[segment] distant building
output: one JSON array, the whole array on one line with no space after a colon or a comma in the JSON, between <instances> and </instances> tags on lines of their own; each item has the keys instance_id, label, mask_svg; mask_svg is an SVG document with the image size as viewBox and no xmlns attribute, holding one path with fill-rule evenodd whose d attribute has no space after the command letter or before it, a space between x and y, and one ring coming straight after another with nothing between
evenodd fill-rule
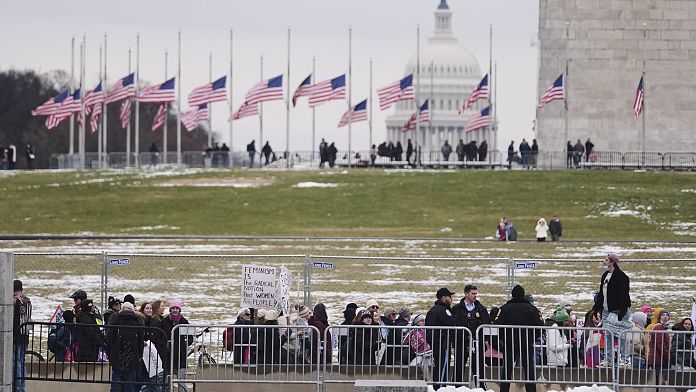
<instances>
[{"instance_id":1,"label":"distant building","mask_svg":"<svg viewBox=\"0 0 696 392\"><path fill-rule=\"evenodd\" d=\"M644 136L645 151L664 152L696 151L696 45L696 1L650 0L577 0L573 1L539 0L539 27L540 61L538 95L542 93L565 68L566 59L570 60L567 81L568 109L568 133L566 137L564 107L563 102L554 102L537 112L536 138L543 149L563 151L569 139L573 144L591 138L597 151L642 151ZM645 108L646 130L643 136L641 119L637 120L632 111L635 94L643 68L643 60L646 68L645 89Z\"/></svg>"},{"instance_id":2,"label":"distant building","mask_svg":"<svg viewBox=\"0 0 696 392\"><path fill-rule=\"evenodd\" d=\"M471 92L476 87L487 70L482 72L478 62L470 51L458 43L457 38L452 35L452 13L446 1L442 0L435 12L435 30L428 43L420 48L420 81L416 76L418 59L417 52L413 54L406 67L405 74L414 73L414 86L417 90L419 103L430 97L432 88L432 101L430 105L432 123L420 123L417 131L418 139L414 136L416 131L406 132L400 130L417 108L414 101L397 101L395 112L386 119L387 139L395 142L399 140L406 146L405 142L409 138L421 145L424 152L428 150L438 151L446 139L455 147L459 139L480 141L487 139L490 146L492 141L488 129L464 135L464 124L476 112L489 104L484 101L479 101L465 113L459 116L458 111ZM431 85L431 63L435 65L432 74L433 83ZM423 159L428 159L426 155Z\"/></svg>"}]
</instances>

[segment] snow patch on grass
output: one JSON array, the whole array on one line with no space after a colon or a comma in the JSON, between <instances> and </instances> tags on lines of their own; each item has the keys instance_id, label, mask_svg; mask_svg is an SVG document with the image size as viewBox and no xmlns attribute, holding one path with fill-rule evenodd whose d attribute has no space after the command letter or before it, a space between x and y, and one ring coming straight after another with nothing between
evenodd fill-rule
<instances>
[{"instance_id":1,"label":"snow patch on grass","mask_svg":"<svg viewBox=\"0 0 696 392\"><path fill-rule=\"evenodd\" d=\"M338 186L338 184L334 183L328 183L306 182L302 182L292 186L294 187L292 188L334 188Z\"/></svg>"}]
</instances>

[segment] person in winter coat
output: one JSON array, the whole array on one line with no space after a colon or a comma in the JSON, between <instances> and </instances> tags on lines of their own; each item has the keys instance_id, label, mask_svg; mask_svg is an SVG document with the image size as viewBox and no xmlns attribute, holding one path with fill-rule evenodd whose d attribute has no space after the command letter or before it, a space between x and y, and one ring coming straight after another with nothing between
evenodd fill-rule
<instances>
[{"instance_id":1,"label":"person in winter coat","mask_svg":"<svg viewBox=\"0 0 696 392\"><path fill-rule=\"evenodd\" d=\"M449 159L449 157L452 151L452 147L451 146L448 142L449 141L445 140L444 144L441 149L441 151L443 155L444 161L448 161Z\"/></svg>"},{"instance_id":2,"label":"person in winter coat","mask_svg":"<svg viewBox=\"0 0 696 392\"><path fill-rule=\"evenodd\" d=\"M559 240L562 235L562 230L563 230L561 221L557 215L553 215L551 222L549 224L549 232L551 235L552 241L555 242L559 241Z\"/></svg>"},{"instance_id":3,"label":"person in winter coat","mask_svg":"<svg viewBox=\"0 0 696 392\"><path fill-rule=\"evenodd\" d=\"M400 141L397 141L394 151L395 162L396 161L402 161L403 157L403 147Z\"/></svg>"},{"instance_id":4,"label":"person in winter coat","mask_svg":"<svg viewBox=\"0 0 696 392\"><path fill-rule=\"evenodd\" d=\"M265 145L263 147L261 151L265 159L264 165L268 165L270 161L270 156L273 152L273 151L268 141L267 141Z\"/></svg>"},{"instance_id":5,"label":"person in winter coat","mask_svg":"<svg viewBox=\"0 0 696 392\"><path fill-rule=\"evenodd\" d=\"M379 348L380 342L380 332L378 326L373 323L373 313L366 311L360 315L360 321L354 325L363 327L351 329L352 336L349 341L349 363L359 366L368 366L376 364L376 352ZM350 357L351 353L353 355L352 362Z\"/></svg>"},{"instance_id":6,"label":"person in winter coat","mask_svg":"<svg viewBox=\"0 0 696 392\"><path fill-rule=\"evenodd\" d=\"M332 142L329 146L327 150L327 155L330 169L334 167L337 156L338 151L336 147L334 142Z\"/></svg>"},{"instance_id":7,"label":"person in winter coat","mask_svg":"<svg viewBox=\"0 0 696 392\"><path fill-rule=\"evenodd\" d=\"M451 309L454 315L456 326L464 327L470 332L458 331L455 342L455 376L454 380L457 382L465 382L465 367L469 358L469 352L471 343L470 339L475 339L477 328L482 325L491 323L491 319L487 309L477 298L478 292L477 286L468 283L464 288L464 297ZM483 361L474 365L472 360L472 375L480 374L483 375L485 365ZM479 345L475 348L473 360L476 360L476 352L484 352L485 350L483 333L478 338ZM478 386L484 390L488 390L487 384L481 382Z\"/></svg>"},{"instance_id":8,"label":"person in winter coat","mask_svg":"<svg viewBox=\"0 0 696 392\"><path fill-rule=\"evenodd\" d=\"M80 303L81 311L77 318L77 337L79 349L77 355L77 362L97 362L100 348L104 343L104 338L98 326L97 318L94 311L93 301L89 298Z\"/></svg>"},{"instance_id":9,"label":"person in winter coat","mask_svg":"<svg viewBox=\"0 0 696 392\"><path fill-rule=\"evenodd\" d=\"M411 323L412 311L408 308L404 307L399 309L397 313L398 315L393 325L400 328L391 330L389 344L397 345L402 343L404 334L406 333L406 329ZM401 350L395 349L394 358L394 364L401 365L407 365L411 362L412 358L411 350L407 348L402 348Z\"/></svg>"},{"instance_id":10,"label":"person in winter coat","mask_svg":"<svg viewBox=\"0 0 696 392\"><path fill-rule=\"evenodd\" d=\"M235 327L237 328L228 327L223 335L223 343L226 349L233 352L233 359L235 364L248 364L253 363L253 355L250 344L251 342L251 329ZM250 309L246 308L241 308L233 325L253 325Z\"/></svg>"},{"instance_id":11,"label":"person in winter coat","mask_svg":"<svg viewBox=\"0 0 696 392\"><path fill-rule=\"evenodd\" d=\"M461 138L458 144L457 143L456 151L458 159L459 162L464 161L465 153L465 147L462 139Z\"/></svg>"},{"instance_id":12,"label":"person in winter coat","mask_svg":"<svg viewBox=\"0 0 696 392\"><path fill-rule=\"evenodd\" d=\"M545 242L548 234L549 228L545 219L540 217L535 228L537 242Z\"/></svg>"},{"instance_id":13,"label":"person in winter coat","mask_svg":"<svg viewBox=\"0 0 696 392\"><path fill-rule=\"evenodd\" d=\"M511 168L512 161L514 160L515 152L514 140L513 140L508 147L507 152L508 169L510 170Z\"/></svg>"},{"instance_id":14,"label":"person in winter coat","mask_svg":"<svg viewBox=\"0 0 696 392\"><path fill-rule=\"evenodd\" d=\"M161 322L161 328L168 340L167 347L163 360L165 368L165 373L168 373L172 363L179 379L185 379L186 375L186 359L188 346L193 343L193 336L186 334L182 334L180 328L177 328L174 336L172 340L172 332L177 325L185 325L190 323L182 314L183 302L174 298L169 303L169 314ZM179 383L178 388L179 392L186 392L186 387L185 383Z\"/></svg>"},{"instance_id":15,"label":"person in winter coat","mask_svg":"<svg viewBox=\"0 0 696 392\"><path fill-rule=\"evenodd\" d=\"M478 153L478 160L481 162L486 160L487 156L488 145L486 140L483 140L479 146Z\"/></svg>"},{"instance_id":16,"label":"person in winter coat","mask_svg":"<svg viewBox=\"0 0 696 392\"><path fill-rule=\"evenodd\" d=\"M604 337L604 333L601 327L602 313L594 310L589 310L585 316L585 328L597 328L588 332L585 341L584 349L585 353L585 366L590 369L598 367L601 360L601 348Z\"/></svg>"},{"instance_id":17,"label":"person in winter coat","mask_svg":"<svg viewBox=\"0 0 696 392\"><path fill-rule=\"evenodd\" d=\"M426 338L433 351L433 357L434 361L433 372L434 389L438 389L441 385L446 383L449 379L448 373L449 369L449 365L450 351L455 341L455 331L452 329L438 329L428 331ZM438 290L436 294L437 299L431 309L426 313L426 326L448 327L452 327L456 326L456 321L451 308L453 292L448 289L443 287Z\"/></svg>"},{"instance_id":18,"label":"person in winter coat","mask_svg":"<svg viewBox=\"0 0 696 392\"><path fill-rule=\"evenodd\" d=\"M22 281L18 280L13 280L13 338L12 342L13 348L13 365L14 373L17 377L13 390L17 391L24 392L25 388L25 354L29 339L29 332L26 326L22 327L22 325L30 321L32 308L30 299L24 294Z\"/></svg>"},{"instance_id":19,"label":"person in winter coat","mask_svg":"<svg viewBox=\"0 0 696 392\"><path fill-rule=\"evenodd\" d=\"M569 320L569 316L566 310L562 307L558 307L551 318L552 322L551 328L547 330L547 362L548 366L557 367L564 367L568 365L569 353L571 346L563 332L558 328L563 325Z\"/></svg>"},{"instance_id":20,"label":"person in winter coat","mask_svg":"<svg viewBox=\"0 0 696 392\"><path fill-rule=\"evenodd\" d=\"M634 369L642 369L646 368L647 360L646 360L648 344L647 337L644 331L648 317L642 312L636 312L632 314L631 319L633 325L630 333L627 333L626 340L629 345L630 349L631 367Z\"/></svg>"},{"instance_id":21,"label":"person in winter coat","mask_svg":"<svg viewBox=\"0 0 696 392\"><path fill-rule=\"evenodd\" d=\"M120 312L122 303L120 299L109 296L108 301L108 309L104 312L103 316L104 324L108 324L111 316Z\"/></svg>"},{"instance_id":22,"label":"person in winter coat","mask_svg":"<svg viewBox=\"0 0 696 392\"><path fill-rule=\"evenodd\" d=\"M585 162L588 162L588 160L590 156L594 149L595 145L591 142L590 138L588 138L585 143L585 154L586 152L585 158Z\"/></svg>"},{"instance_id":23,"label":"person in winter coat","mask_svg":"<svg viewBox=\"0 0 696 392\"><path fill-rule=\"evenodd\" d=\"M311 336L311 342L312 352L311 357L312 363L317 363L323 359L324 352L327 363L331 363L332 355L332 337L330 331L328 334L325 342L325 331L329 325L325 304L319 303L314 306L313 312L308 321L308 325L316 327L319 331L318 335L313 330Z\"/></svg>"},{"instance_id":24,"label":"person in winter coat","mask_svg":"<svg viewBox=\"0 0 696 392\"><path fill-rule=\"evenodd\" d=\"M56 327L56 345L55 358L56 362L74 362L76 359L75 355L77 354L77 333L75 323L75 317L74 312L70 310L63 311L63 322Z\"/></svg>"},{"instance_id":25,"label":"person in winter coat","mask_svg":"<svg viewBox=\"0 0 696 392\"><path fill-rule=\"evenodd\" d=\"M419 365L423 373L423 377L426 382L430 381L429 369L432 362L432 350L426 339L426 333L424 329L410 329L403 339L403 344L409 346L411 351L416 355L416 364ZM421 315L417 315L413 318L412 325L421 327L425 325L425 316Z\"/></svg>"},{"instance_id":26,"label":"person in winter coat","mask_svg":"<svg viewBox=\"0 0 696 392\"><path fill-rule=\"evenodd\" d=\"M689 318L684 318L673 326L672 330L676 332L672 337L672 343L670 347L670 365L681 369L694 367L693 349L692 340L694 330L693 321ZM692 332L690 333L681 333L683 332Z\"/></svg>"},{"instance_id":27,"label":"person in winter coat","mask_svg":"<svg viewBox=\"0 0 696 392\"><path fill-rule=\"evenodd\" d=\"M573 167L574 155L574 148L570 140L568 141L567 142L566 150L567 158L567 168L569 168Z\"/></svg>"},{"instance_id":28,"label":"person in winter coat","mask_svg":"<svg viewBox=\"0 0 696 392\"><path fill-rule=\"evenodd\" d=\"M120 312L111 316L109 327L106 330L106 343L109 361L112 369L112 378L111 391L136 392L135 384L137 380L137 375L143 356L144 340L144 329L139 327L144 327L144 323L142 319L135 314L133 304L127 302L123 304Z\"/></svg>"},{"instance_id":29,"label":"person in winter coat","mask_svg":"<svg viewBox=\"0 0 696 392\"><path fill-rule=\"evenodd\" d=\"M519 357L527 381L535 381L534 342L537 338L533 332L526 333L521 330L516 331L509 328L499 330L504 333L503 337L505 349L504 354L505 364L503 378L507 380L511 379L515 360ZM523 326L542 327L544 323L539 310L528 301L523 286L517 285L512 290L512 299L502 306L495 323L502 326ZM510 382L500 382L500 392L509 392ZM536 391L536 383L525 383L526 392Z\"/></svg>"},{"instance_id":30,"label":"person in winter coat","mask_svg":"<svg viewBox=\"0 0 696 392\"><path fill-rule=\"evenodd\" d=\"M578 167L582 159L582 157L585 152L585 148L582 142L581 142L579 138L573 149L574 151L574 158L573 156L575 166Z\"/></svg>"},{"instance_id":31,"label":"person in winter coat","mask_svg":"<svg viewBox=\"0 0 696 392\"><path fill-rule=\"evenodd\" d=\"M408 139L407 144L406 155L407 161L410 165L412 163L411 160L414 150L413 145L411 139ZM415 163L415 158L413 163L414 165Z\"/></svg>"},{"instance_id":32,"label":"person in winter coat","mask_svg":"<svg viewBox=\"0 0 696 392\"><path fill-rule=\"evenodd\" d=\"M619 256L613 253L609 253L603 260L602 265L604 272L601 277L599 291L595 298L593 309L602 312L602 320L606 320L611 312L618 316L618 320L628 322L631 316L630 280L626 274L619 267ZM606 360L609 365L613 364L613 343L609 341L606 345ZM618 346L623 348L623 352L620 353L620 359L623 365L627 363L627 345L625 341ZM620 337L613 336L614 341Z\"/></svg>"},{"instance_id":33,"label":"person in winter coat","mask_svg":"<svg viewBox=\"0 0 696 392\"><path fill-rule=\"evenodd\" d=\"M344 319L340 326L347 326L344 328L338 328L339 364L347 364L348 362L349 346L348 348L349 334L349 330L347 327L352 324L356 316L356 309L358 308L357 304L353 303L348 303L343 311Z\"/></svg>"},{"instance_id":34,"label":"person in winter coat","mask_svg":"<svg viewBox=\"0 0 696 392\"><path fill-rule=\"evenodd\" d=\"M288 356L283 354L282 346L282 342L280 337L278 328L269 327L271 328L264 328L259 330L258 335L256 359L258 364L278 364L287 362ZM277 326L279 314L277 310L272 309L266 311L264 326Z\"/></svg>"},{"instance_id":35,"label":"person in winter coat","mask_svg":"<svg viewBox=\"0 0 696 392\"><path fill-rule=\"evenodd\" d=\"M650 336L648 350L648 365L656 370L668 367L670 356L670 336L666 333L651 333ZM669 330L670 313L666 310L662 309L658 314L657 318L658 322L652 329L654 331L665 331Z\"/></svg>"}]
</instances>

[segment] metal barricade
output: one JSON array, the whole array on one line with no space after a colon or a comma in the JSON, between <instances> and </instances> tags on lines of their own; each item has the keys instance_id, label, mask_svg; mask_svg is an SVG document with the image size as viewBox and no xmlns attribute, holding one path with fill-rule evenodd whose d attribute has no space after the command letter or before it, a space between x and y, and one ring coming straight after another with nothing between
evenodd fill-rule
<instances>
[{"instance_id":1,"label":"metal barricade","mask_svg":"<svg viewBox=\"0 0 696 392\"><path fill-rule=\"evenodd\" d=\"M281 325L275 324L257 325L204 325L182 324L175 326L169 338L170 351L179 358L169 362L170 385L172 392L177 385L180 391L189 384L305 384L316 385L316 390L321 391L321 359L326 348L319 331L315 326ZM180 360L185 355L186 361Z\"/></svg>"},{"instance_id":2,"label":"metal barricade","mask_svg":"<svg viewBox=\"0 0 696 392\"><path fill-rule=\"evenodd\" d=\"M486 363L477 381L481 383L516 383L558 385L615 385L615 367L606 357L612 353L608 349L611 339L611 332L600 328L587 328L548 326L542 327L495 325L484 325L477 328L476 335L483 339L486 350L477 352L478 361Z\"/></svg>"},{"instance_id":3,"label":"metal barricade","mask_svg":"<svg viewBox=\"0 0 696 392\"><path fill-rule=\"evenodd\" d=\"M463 327L405 326L365 325L357 323L353 325L332 325L326 328L324 342L333 339L335 346L332 357L325 351L323 374L325 384L353 383L358 379L424 380L430 384L443 385L469 386L473 384L472 371L470 364L474 362L475 343L469 330Z\"/></svg>"},{"instance_id":4,"label":"metal barricade","mask_svg":"<svg viewBox=\"0 0 696 392\"><path fill-rule=\"evenodd\" d=\"M661 153L655 152L627 152L623 154L624 158L624 168L630 169L633 168L656 168L661 169L663 166L663 157Z\"/></svg>"},{"instance_id":5,"label":"metal barricade","mask_svg":"<svg viewBox=\"0 0 696 392\"><path fill-rule=\"evenodd\" d=\"M629 360L617 369L617 384L621 387L646 388L675 388L678 392L696 388L696 361L692 344L694 334L693 326L691 331L679 330L657 330L653 329L648 331L639 329L629 330L620 333L619 346L626 345L623 350L629 353Z\"/></svg>"},{"instance_id":6,"label":"metal barricade","mask_svg":"<svg viewBox=\"0 0 696 392\"><path fill-rule=\"evenodd\" d=\"M117 320L113 325L88 324L31 322L22 324L21 328L26 328L28 340L25 352L24 372L15 373L15 384L29 381L49 381L110 384L130 384L136 386L164 386L164 376L167 350L166 345L167 339L162 329L139 326L120 325ZM142 364L147 374L136 378ZM139 316L131 313L134 318Z\"/></svg>"},{"instance_id":7,"label":"metal barricade","mask_svg":"<svg viewBox=\"0 0 696 392\"><path fill-rule=\"evenodd\" d=\"M681 170L688 169L686 170L696 169L696 153L688 153L668 152L664 154L664 168L672 170Z\"/></svg>"}]
</instances>

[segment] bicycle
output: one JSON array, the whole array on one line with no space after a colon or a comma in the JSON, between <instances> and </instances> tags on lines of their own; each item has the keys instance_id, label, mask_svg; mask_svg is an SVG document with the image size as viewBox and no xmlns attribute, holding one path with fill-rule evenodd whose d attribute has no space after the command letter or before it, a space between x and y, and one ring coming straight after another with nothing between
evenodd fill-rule
<instances>
[{"instance_id":1,"label":"bicycle","mask_svg":"<svg viewBox=\"0 0 696 392\"><path fill-rule=\"evenodd\" d=\"M217 363L215 359L208 351L207 346L205 342L204 335L211 333L210 328L206 327L205 329L195 335L196 340L196 344L190 347L187 352L187 357L191 356L194 353L198 353L198 355L196 363L200 366L204 364L215 364Z\"/></svg>"}]
</instances>

